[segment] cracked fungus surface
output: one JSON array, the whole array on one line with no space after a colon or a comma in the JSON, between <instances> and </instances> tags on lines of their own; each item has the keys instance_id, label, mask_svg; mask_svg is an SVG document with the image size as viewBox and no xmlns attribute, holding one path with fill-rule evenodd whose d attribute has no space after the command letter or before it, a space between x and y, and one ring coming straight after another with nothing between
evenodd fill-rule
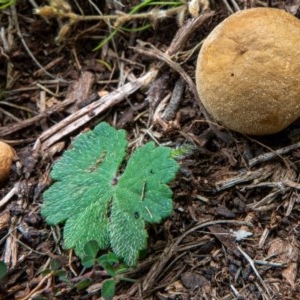
<instances>
[{"instance_id":1,"label":"cracked fungus surface","mask_svg":"<svg viewBox=\"0 0 300 300\"><path fill-rule=\"evenodd\" d=\"M300 21L285 11L269 8L255 8L239 12L227 18L212 31L205 41L200 51L197 63L196 80L197 87L200 98L207 110L215 119L228 128L245 134L260 135L275 133L280 131L289 125L300 116L300 84L299 80L300 72Z\"/></svg>"}]
</instances>

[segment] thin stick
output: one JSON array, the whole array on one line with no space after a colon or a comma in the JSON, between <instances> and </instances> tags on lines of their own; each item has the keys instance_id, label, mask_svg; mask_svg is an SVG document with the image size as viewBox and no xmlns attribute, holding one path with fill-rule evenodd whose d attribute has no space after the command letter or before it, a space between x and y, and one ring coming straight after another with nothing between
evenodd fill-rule
<instances>
[{"instance_id":1,"label":"thin stick","mask_svg":"<svg viewBox=\"0 0 300 300\"><path fill-rule=\"evenodd\" d=\"M135 47L133 47L134 50L139 53L145 56L153 57L162 61L168 65L173 69L185 80L193 94L193 95L200 107L201 111L205 117L206 120L210 121L211 124L213 121L200 100L196 87L193 81L189 75L185 72L185 70L168 55L156 48L152 45L148 43L140 42L141 46L144 46L144 49ZM145 49L145 46L150 46L150 49Z\"/></svg>"},{"instance_id":2,"label":"thin stick","mask_svg":"<svg viewBox=\"0 0 300 300\"><path fill-rule=\"evenodd\" d=\"M139 19L148 19L156 21L160 19L163 19L173 15L182 12L185 8L184 4L181 6L175 7L165 10L164 9L158 10L154 9L148 12L141 13L129 14L119 12L119 14L111 15L97 15L85 16L76 14L72 12L52 11L52 17L64 18L68 18L74 22L85 21L83 22L92 21L102 21L107 22L105 23L116 20L114 26L116 27L126 22ZM35 9L35 13L43 17L43 7Z\"/></svg>"},{"instance_id":3,"label":"thin stick","mask_svg":"<svg viewBox=\"0 0 300 300\"><path fill-rule=\"evenodd\" d=\"M281 262L275 263L277 262L271 262L260 260L254 260L255 265L256 264L268 266L273 267L277 267L279 268L284 267L288 264L285 262Z\"/></svg>"},{"instance_id":4,"label":"thin stick","mask_svg":"<svg viewBox=\"0 0 300 300\"><path fill-rule=\"evenodd\" d=\"M46 118L55 112L57 112L61 110L67 106L75 102L77 100L72 98L73 99L67 99L63 101L63 102L44 112L31 118L24 120L19 123L15 123L11 125L0 128L0 136L6 136L10 134L30 126L43 119Z\"/></svg>"},{"instance_id":5,"label":"thin stick","mask_svg":"<svg viewBox=\"0 0 300 300\"><path fill-rule=\"evenodd\" d=\"M53 274L53 272L50 272L50 273L46 275L46 276L42 278L38 284L29 294L22 298L20 299L22 300L26 300L30 299L32 295L36 293L47 280L52 278Z\"/></svg>"},{"instance_id":6,"label":"thin stick","mask_svg":"<svg viewBox=\"0 0 300 300\"><path fill-rule=\"evenodd\" d=\"M40 135L33 148L35 151L40 150L45 150L63 137L72 132L98 115L103 112L110 107L115 105L123 100L129 95L133 93L140 88L147 85L157 76L158 70L156 69L152 69L147 73L138 79L134 82L130 82L126 84L122 87L113 92L106 96L77 111L50 128Z\"/></svg>"},{"instance_id":7,"label":"thin stick","mask_svg":"<svg viewBox=\"0 0 300 300\"><path fill-rule=\"evenodd\" d=\"M175 118L176 114L177 111L185 89L185 83L182 78L181 78L176 81L174 89L172 95L171 99L164 112L162 116L162 119L165 121L169 121Z\"/></svg>"},{"instance_id":8,"label":"thin stick","mask_svg":"<svg viewBox=\"0 0 300 300\"><path fill-rule=\"evenodd\" d=\"M282 157L280 156L296 149L300 148L300 142L284 147L280 149L260 155L252 159L248 162L248 165L251 167L259 163L265 162L270 160L276 157Z\"/></svg>"},{"instance_id":9,"label":"thin stick","mask_svg":"<svg viewBox=\"0 0 300 300\"><path fill-rule=\"evenodd\" d=\"M245 258L249 263L252 269L255 273L257 277L261 283L268 295L271 297L270 292L267 286L264 281L261 277L256 268L253 261L248 254L243 251L240 247L240 246L237 245L237 248L240 252Z\"/></svg>"},{"instance_id":10,"label":"thin stick","mask_svg":"<svg viewBox=\"0 0 300 300\"><path fill-rule=\"evenodd\" d=\"M19 183L16 183L12 189L6 194L7 195L3 197L0 202L0 208L1 208L7 204L12 197L16 194L17 194L17 192L19 187Z\"/></svg>"}]
</instances>

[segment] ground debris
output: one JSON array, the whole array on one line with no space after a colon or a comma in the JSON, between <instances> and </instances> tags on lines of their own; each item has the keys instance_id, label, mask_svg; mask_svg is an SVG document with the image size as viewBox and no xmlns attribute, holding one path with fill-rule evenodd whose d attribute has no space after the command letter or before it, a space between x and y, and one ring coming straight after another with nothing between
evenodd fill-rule
<instances>
[{"instance_id":1,"label":"ground debris","mask_svg":"<svg viewBox=\"0 0 300 300\"><path fill-rule=\"evenodd\" d=\"M103 120L118 128L126 129L131 150L149 141L176 149L190 144L192 151L179 158L180 170L171 187L174 194L174 210L172 216L158 225L148 227L149 239L147 251L135 267L123 275L136 282L118 282L115 299L248 299L298 299L300 290L299 261L300 218L299 121L283 132L270 137L247 137L227 130L212 120L203 107L199 107L194 81L196 57L203 40L216 25L230 14L249 5L264 6L270 5L299 15L299 1L188 1L195 9L191 18L187 5L180 3L179 7L143 7L136 18L130 14L135 5L144 5L147 1L95 1L65 1L67 9L59 9L67 16L42 17L31 12L45 3L41 1L18 1L11 9L1 10L0 53L0 138L16 150L18 158L13 165L8 180L0 187L0 213L1 259L8 265L8 273L0 285L0 299L100 299L102 284L109 277L100 265L85 270L74 253L64 250L60 226L47 226L40 214L44 190L53 182L49 175L54 163L70 145L75 136L90 129ZM54 261L60 264L59 274L66 277L56 276L51 267ZM78 288L78 284L86 281L90 283L85 289ZM72 24L72 13L83 17ZM83 18L96 14L98 18L84 22ZM107 41L101 47L95 50L101 41ZM49 5L60 1L47 1Z\"/></svg>"}]
</instances>

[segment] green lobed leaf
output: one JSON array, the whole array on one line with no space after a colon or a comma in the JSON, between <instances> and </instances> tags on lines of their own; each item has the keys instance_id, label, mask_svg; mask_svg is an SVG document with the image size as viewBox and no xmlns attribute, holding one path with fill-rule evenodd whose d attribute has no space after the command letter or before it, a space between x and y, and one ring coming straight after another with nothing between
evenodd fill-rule
<instances>
[{"instance_id":1,"label":"green lobed leaf","mask_svg":"<svg viewBox=\"0 0 300 300\"><path fill-rule=\"evenodd\" d=\"M172 201L172 193L170 189L166 184L173 179L178 168L177 162L170 157L171 149L164 147L155 147L154 143L150 142L135 151L129 160L126 168L118 183L115 194L115 200L112 205L111 212L110 233L112 250L119 256L124 258L125 263L129 265L134 265L138 257L139 251L146 247L147 235L144 222L157 223L171 214L173 208Z\"/></svg>"},{"instance_id":2,"label":"green lobed leaf","mask_svg":"<svg viewBox=\"0 0 300 300\"><path fill-rule=\"evenodd\" d=\"M88 287L89 287L92 282L92 280L88 278L86 279L84 279L79 282L75 285L77 290L79 291L84 290Z\"/></svg>"},{"instance_id":3,"label":"green lobed leaf","mask_svg":"<svg viewBox=\"0 0 300 300\"><path fill-rule=\"evenodd\" d=\"M84 249L84 254L81 260L82 265L87 268L88 268L92 267L95 263L97 255L99 250L99 246L97 242L98 241L92 240L85 244Z\"/></svg>"},{"instance_id":4,"label":"green lobed leaf","mask_svg":"<svg viewBox=\"0 0 300 300\"><path fill-rule=\"evenodd\" d=\"M106 253L108 254L104 254L97 258L97 262L100 263L108 263L112 265L116 263L119 263L119 259L114 253L110 252Z\"/></svg>"},{"instance_id":5,"label":"green lobed leaf","mask_svg":"<svg viewBox=\"0 0 300 300\"><path fill-rule=\"evenodd\" d=\"M81 264L86 268L90 268L94 266L95 262L95 258L88 256L83 256L81 259Z\"/></svg>"},{"instance_id":6,"label":"green lobed leaf","mask_svg":"<svg viewBox=\"0 0 300 300\"><path fill-rule=\"evenodd\" d=\"M48 276L47 275L52 272L52 270L48 268L46 269L40 273L44 276Z\"/></svg>"},{"instance_id":7,"label":"green lobed leaf","mask_svg":"<svg viewBox=\"0 0 300 300\"><path fill-rule=\"evenodd\" d=\"M97 242L97 241L92 240L87 243L86 243L84 247L84 251L85 255L89 256L95 259L99 250L99 246Z\"/></svg>"},{"instance_id":8,"label":"green lobed leaf","mask_svg":"<svg viewBox=\"0 0 300 300\"><path fill-rule=\"evenodd\" d=\"M117 274L116 273L114 266L107 262L101 262L101 265L105 271L106 271L109 276L113 277Z\"/></svg>"},{"instance_id":9,"label":"green lobed leaf","mask_svg":"<svg viewBox=\"0 0 300 300\"><path fill-rule=\"evenodd\" d=\"M171 150L166 147L157 147L151 142L138 149L132 154L122 175L119 169L126 153L127 143L124 130L116 130L105 123L100 123L94 130L81 135L74 141L72 149L65 152L61 159L55 165L51 173L52 178L56 181L44 194L44 205L40 211L50 225L65 222L64 233L65 248L75 248L76 253L81 257L85 256L84 245L91 240L96 241L101 249L111 248L116 255L124 260L127 265L135 265L140 250L146 248L147 236L144 222L153 223L159 222L164 218L170 215L172 211L172 192L167 184L175 177L178 165L171 155Z\"/></svg>"},{"instance_id":10,"label":"green lobed leaf","mask_svg":"<svg viewBox=\"0 0 300 300\"><path fill-rule=\"evenodd\" d=\"M117 131L105 123L100 123L94 130L78 136L73 144L73 149L66 151L61 159L55 165L51 173L52 178L57 181L44 193L44 205L41 212L49 224L57 224L66 221L64 232L64 240L66 248L74 248L81 257L84 252L84 245L91 240L97 241L100 248L104 249L109 247L108 217L107 213L112 196L112 186L111 182L116 175L118 168L122 161L126 152L127 142L125 138L125 131L121 130Z\"/></svg>"},{"instance_id":11,"label":"green lobed leaf","mask_svg":"<svg viewBox=\"0 0 300 300\"><path fill-rule=\"evenodd\" d=\"M60 281L65 283L69 285L70 286L74 285L72 283L67 276L67 273L64 271L62 271L57 273L54 275L58 276L58 277Z\"/></svg>"},{"instance_id":12,"label":"green lobed leaf","mask_svg":"<svg viewBox=\"0 0 300 300\"><path fill-rule=\"evenodd\" d=\"M50 267L52 271L56 271L60 269L62 265L62 263L60 259L56 258L55 258L53 259L52 259L50 263Z\"/></svg>"},{"instance_id":13,"label":"green lobed leaf","mask_svg":"<svg viewBox=\"0 0 300 300\"><path fill-rule=\"evenodd\" d=\"M128 271L128 267L127 265L123 263L124 264L121 264L117 266L115 271L116 275L118 275L124 273Z\"/></svg>"},{"instance_id":14,"label":"green lobed leaf","mask_svg":"<svg viewBox=\"0 0 300 300\"><path fill-rule=\"evenodd\" d=\"M110 279L105 281L104 282L102 287L101 296L106 300L112 300L114 296L115 292L116 285L116 281L112 279Z\"/></svg>"}]
</instances>

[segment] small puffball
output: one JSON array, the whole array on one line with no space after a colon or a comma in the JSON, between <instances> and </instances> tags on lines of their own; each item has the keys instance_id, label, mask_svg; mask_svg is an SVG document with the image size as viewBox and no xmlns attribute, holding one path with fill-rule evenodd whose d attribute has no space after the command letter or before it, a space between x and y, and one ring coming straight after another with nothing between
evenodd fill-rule
<instances>
[{"instance_id":1,"label":"small puffball","mask_svg":"<svg viewBox=\"0 0 300 300\"><path fill-rule=\"evenodd\" d=\"M10 173L11 168L13 161L16 156L16 152L15 151L12 147L5 143L0 141L0 182L1 182L5 181L8 177Z\"/></svg>"},{"instance_id":2,"label":"small puffball","mask_svg":"<svg viewBox=\"0 0 300 300\"><path fill-rule=\"evenodd\" d=\"M218 25L209 35L203 44L198 57L196 72L196 85L201 100L206 109L216 120L226 127L235 131L251 135L264 135L276 133L282 130L300 117L300 22L297 18L282 10L270 8L254 8L235 13Z\"/></svg>"}]
</instances>

